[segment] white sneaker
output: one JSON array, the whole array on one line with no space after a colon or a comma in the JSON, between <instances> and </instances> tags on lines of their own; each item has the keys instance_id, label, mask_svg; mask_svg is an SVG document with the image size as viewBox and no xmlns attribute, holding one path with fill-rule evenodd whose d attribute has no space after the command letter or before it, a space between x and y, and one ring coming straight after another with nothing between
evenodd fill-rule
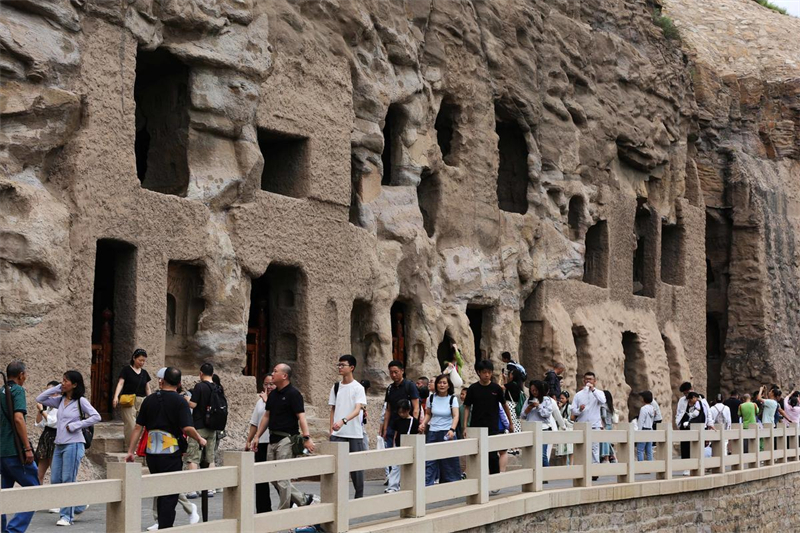
<instances>
[{"instance_id":1,"label":"white sneaker","mask_svg":"<svg viewBox=\"0 0 800 533\"><path fill-rule=\"evenodd\" d=\"M186 495L188 499L194 499L198 498L198 493L195 491L191 491L193 492L188 492Z\"/></svg>"},{"instance_id":2,"label":"white sneaker","mask_svg":"<svg viewBox=\"0 0 800 533\"><path fill-rule=\"evenodd\" d=\"M688 476L690 475L690 471L688 470L684 470L682 473L683 476Z\"/></svg>"},{"instance_id":3,"label":"white sneaker","mask_svg":"<svg viewBox=\"0 0 800 533\"><path fill-rule=\"evenodd\" d=\"M56 523L57 526L71 526L72 524L65 518L60 518Z\"/></svg>"},{"instance_id":4,"label":"white sneaker","mask_svg":"<svg viewBox=\"0 0 800 533\"><path fill-rule=\"evenodd\" d=\"M386 489L385 488L384 493L391 493L398 492L399 489L392 487L390 487Z\"/></svg>"},{"instance_id":5,"label":"white sneaker","mask_svg":"<svg viewBox=\"0 0 800 533\"><path fill-rule=\"evenodd\" d=\"M495 495L500 493L500 490L494 490L489 492L490 495Z\"/></svg>"},{"instance_id":6,"label":"white sneaker","mask_svg":"<svg viewBox=\"0 0 800 533\"><path fill-rule=\"evenodd\" d=\"M151 531L158 530L159 528L158 522L154 523L154 524L147 528L147 531Z\"/></svg>"},{"instance_id":7,"label":"white sneaker","mask_svg":"<svg viewBox=\"0 0 800 533\"><path fill-rule=\"evenodd\" d=\"M52 508L48 510L49 513L54 514L59 514L60 512L60 508Z\"/></svg>"},{"instance_id":8,"label":"white sneaker","mask_svg":"<svg viewBox=\"0 0 800 533\"><path fill-rule=\"evenodd\" d=\"M197 511L197 507L196 505L192 503L191 506L192 507L189 519L189 523L191 524L195 524L199 522L201 518Z\"/></svg>"}]
</instances>

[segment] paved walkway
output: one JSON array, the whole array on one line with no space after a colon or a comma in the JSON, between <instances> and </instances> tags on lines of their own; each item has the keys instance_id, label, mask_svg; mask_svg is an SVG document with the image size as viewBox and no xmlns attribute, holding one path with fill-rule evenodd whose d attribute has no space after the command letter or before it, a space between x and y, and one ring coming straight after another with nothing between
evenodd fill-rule
<instances>
[{"instance_id":1,"label":"paved walkway","mask_svg":"<svg viewBox=\"0 0 800 533\"><path fill-rule=\"evenodd\" d=\"M101 533L105 531L105 518L106 510L105 505L89 506L86 512L79 516L71 527L58 527L54 524L58 519L58 515L42 511L36 513L28 531L39 533ZM209 520L222 519L222 506L224 495L224 491L209 499ZM142 500L142 524L144 530L155 522L152 515L152 498ZM366 481L365 486L365 496L382 494L385 487L380 481ZM352 524L383 520L394 517L399 517L399 511L352 520ZM297 484L299 488L305 492L319 493L319 483L313 482L302 482ZM544 485L544 490L571 488L571 482L563 480ZM465 498L461 498L429 505L428 509L442 508L465 502ZM182 508L178 505L175 526L188 525L188 515L183 512ZM602 477L593 484L598 485L614 483L617 479L612 476ZM499 495L493 495L492 499L520 492L519 488L504 489ZM642 481L654 479L655 475L637 476L637 481ZM272 501L274 506L279 500L276 491L272 488ZM199 513L201 499L189 500L197 504ZM353 494L351 485L351 499Z\"/></svg>"}]
</instances>

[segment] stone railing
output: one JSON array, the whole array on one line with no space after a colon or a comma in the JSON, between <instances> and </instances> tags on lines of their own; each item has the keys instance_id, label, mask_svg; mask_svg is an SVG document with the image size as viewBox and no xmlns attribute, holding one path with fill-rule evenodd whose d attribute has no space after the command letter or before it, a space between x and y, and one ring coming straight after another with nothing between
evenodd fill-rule
<instances>
[{"instance_id":1,"label":"stone railing","mask_svg":"<svg viewBox=\"0 0 800 533\"><path fill-rule=\"evenodd\" d=\"M0 490L0 509L7 514L83 504L107 504L106 532L132 533L141 531L142 499L175 493L224 487L223 519L176 528L176 531L206 532L275 532L309 524L321 524L330 532L348 532L351 520L400 510L401 518L390 521L402 527L405 518L419 519L426 516L426 505L466 497L462 512L489 503L490 491L519 486L523 493L541 493L544 481L571 480L574 488L550 492L568 493L592 487L592 476L616 476L616 484L602 484L602 490L636 483L635 474L656 474L656 484L669 485L674 471L689 470L691 478L705 478L713 485L713 476L731 470L728 476L748 472L765 476L800 471L800 429L797 425L744 429L738 423L730 430L710 430L698 425L682 432L669 428L653 431L636 431L628 424L619 424L614 430L592 430L585 424L577 424L572 432L544 432L540 423L523 423L523 432L489 437L487 428L469 428L469 439L425 445L423 435L403 435L400 448L349 453L345 443L322 443L319 455L281 461L256 463L251 452L225 452L225 466L212 469L143 476L139 463L111 463L107 480ZM320 505L254 514L254 484L277 480L319 476L322 499ZM381 468L391 465L401 465L401 491L349 500L349 472ZM466 457L466 480L425 487L425 461L450 457ZM522 467L516 470L489 475L488 452L520 448ZM573 443L573 465L542 467L542 445ZM592 464L592 443L614 442L619 463ZM635 461L637 442L658 442L654 461ZM691 459L673 458L673 443L690 442ZM518 503L519 493L494 498L491 503L513 500ZM688 486L666 489L662 492L690 490ZM710 442L712 456L706 457L705 444ZM725 442L730 442L732 454L725 453ZM617 499L628 497L616 490ZM381 529L387 530L387 522L382 522ZM659 494L651 487L646 492ZM521 509L521 514L535 509ZM450 530L462 529L454 524ZM748 453L743 452L747 441Z\"/></svg>"}]
</instances>

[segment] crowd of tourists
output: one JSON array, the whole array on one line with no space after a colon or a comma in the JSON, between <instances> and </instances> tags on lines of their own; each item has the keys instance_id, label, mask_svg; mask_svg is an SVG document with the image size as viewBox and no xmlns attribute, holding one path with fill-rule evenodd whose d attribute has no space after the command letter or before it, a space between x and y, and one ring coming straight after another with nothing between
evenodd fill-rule
<instances>
[{"instance_id":1,"label":"crowd of tourists","mask_svg":"<svg viewBox=\"0 0 800 533\"><path fill-rule=\"evenodd\" d=\"M521 421L540 422L544 431L571 431L575 423L585 423L596 430L610 430L619 420L610 391L598 389L596 375L589 370L582 375L582 387L573 396L561 386L566 366L558 362L540 379L528 380L526 369L507 352L502 354L501 378L496 380L494 363L483 358L474 365L479 381L468 385L464 380L464 359L454 343L439 375L432 380L422 376L414 382L407 379L403 362L391 361L387 367L391 382L383 395L375 448L400 447L403 435L424 434L427 444L470 438L471 428L486 427L491 435L520 431ZM183 390L181 370L167 366L156 372L156 383L144 368L148 353L138 348L120 373L111 404L122 411L127 462L144 456L151 474L214 466L214 456L224 432L228 413L224 389L210 362L200 365L197 382L190 391ZM6 367L6 382L0 393L0 463L3 488L42 485L49 468L51 484L75 482L85 450L91 445L93 427L102 417L85 396L84 378L78 371L69 371L36 397L36 426L42 428L35 451L27 431L26 366L17 360ZM302 393L292 385L293 368L281 362L264 378L251 415L245 450L255 452L255 462L287 459L315 452L315 443L310 434ZM800 421L800 393L794 390L785 396L777 386L762 387L749 395L733 391L724 402L721 396L709 401L688 383L682 383L674 421L679 431L698 424L729 429L735 420L745 427ZM332 385L329 395L329 441L346 443L351 453L370 449L367 424L369 380L355 380L357 361L352 355L341 355L335 365L341 378ZM153 504L154 523L147 530L172 528L179 502L193 524L200 520L195 503L188 501L198 497L198 492L155 497ZM458 456L426 462L425 485L443 484L465 478ZM639 411L629 419L637 430L655 430L663 421L661 410L651 391L640 391ZM272 482L279 496L278 510L311 505L320 500L316 495L303 493L289 479ZM569 465L573 451L572 443L542 447L542 465ZM25 532L32 518L32 511L2 518L2 533ZM493 474L505 471L510 456L520 453L514 449L489 452L489 470ZM592 462L617 462L615 447L610 443L593 443ZM255 486L256 513L273 511L268 483ZM49 510L60 515L56 524L69 527L88 506L75 506ZM386 468L385 493L401 490L401 468L394 466ZM653 460L653 442L637 443L637 461ZM350 473L356 499L364 495L364 471ZM681 458L689 458L689 443L681 442Z\"/></svg>"}]
</instances>

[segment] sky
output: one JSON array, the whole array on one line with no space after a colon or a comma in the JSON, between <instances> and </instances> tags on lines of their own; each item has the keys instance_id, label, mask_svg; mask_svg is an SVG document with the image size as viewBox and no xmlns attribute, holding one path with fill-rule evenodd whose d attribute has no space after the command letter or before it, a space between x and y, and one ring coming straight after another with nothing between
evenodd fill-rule
<instances>
[{"instance_id":1,"label":"sky","mask_svg":"<svg viewBox=\"0 0 800 533\"><path fill-rule=\"evenodd\" d=\"M770 0L775 4L786 9L792 15L800 17L800 0Z\"/></svg>"}]
</instances>

